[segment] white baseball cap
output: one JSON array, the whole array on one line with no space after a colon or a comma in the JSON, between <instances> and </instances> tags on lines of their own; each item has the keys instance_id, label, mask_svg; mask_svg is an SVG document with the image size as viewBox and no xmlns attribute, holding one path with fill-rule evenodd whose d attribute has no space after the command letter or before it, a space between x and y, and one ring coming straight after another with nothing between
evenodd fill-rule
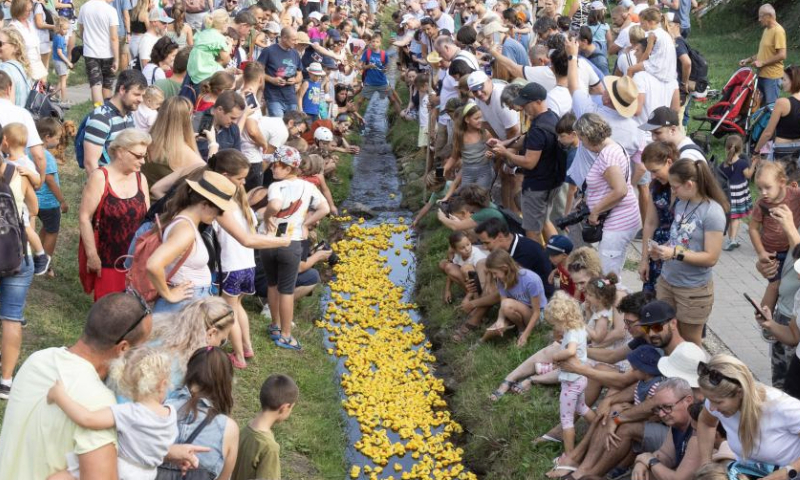
<instances>
[{"instance_id":1,"label":"white baseball cap","mask_svg":"<svg viewBox=\"0 0 800 480\"><path fill-rule=\"evenodd\" d=\"M485 83L489 78L486 73L482 70L476 70L469 75L467 80L467 84L470 90L476 90L480 87L482 88Z\"/></svg>"}]
</instances>

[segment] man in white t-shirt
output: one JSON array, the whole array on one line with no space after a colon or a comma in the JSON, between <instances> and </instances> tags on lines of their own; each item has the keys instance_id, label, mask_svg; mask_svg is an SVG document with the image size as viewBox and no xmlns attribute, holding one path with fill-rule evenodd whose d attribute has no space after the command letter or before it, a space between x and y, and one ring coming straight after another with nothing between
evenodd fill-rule
<instances>
[{"instance_id":1,"label":"man in white t-shirt","mask_svg":"<svg viewBox=\"0 0 800 480\"><path fill-rule=\"evenodd\" d=\"M140 68L144 69L150 60L153 47L160 38L165 34L167 25L174 21L169 17L159 8L154 8L149 15L149 25L146 32L140 41L137 54Z\"/></svg>"},{"instance_id":2,"label":"man in white t-shirt","mask_svg":"<svg viewBox=\"0 0 800 480\"><path fill-rule=\"evenodd\" d=\"M518 113L502 104L501 97L506 84L500 81L494 81L481 70L477 70L469 75L467 82L469 88L476 100L477 104L483 115L484 122L491 130L494 137L503 140L513 138L520 133L520 118Z\"/></svg>"},{"instance_id":3,"label":"man in white t-shirt","mask_svg":"<svg viewBox=\"0 0 800 480\"><path fill-rule=\"evenodd\" d=\"M621 5L619 5L612 10L611 17L614 27L619 29L619 33L614 41L608 45L608 54L612 56L630 45L629 31L631 27L638 24L634 23L630 18L629 9Z\"/></svg>"},{"instance_id":4,"label":"man in white t-shirt","mask_svg":"<svg viewBox=\"0 0 800 480\"><path fill-rule=\"evenodd\" d=\"M450 32L451 35L455 35L455 20L448 14L442 12L439 3L434 0L429 0L424 6L426 14L434 20L439 30L445 29Z\"/></svg>"},{"instance_id":5,"label":"man in white t-shirt","mask_svg":"<svg viewBox=\"0 0 800 480\"><path fill-rule=\"evenodd\" d=\"M662 141L673 144L679 151L681 159L686 158L686 159L707 161L705 154L701 148L682 132L677 112L668 107L659 107L652 112L647 121L639 126L641 130L650 132L653 141Z\"/></svg>"},{"instance_id":6,"label":"man in white t-shirt","mask_svg":"<svg viewBox=\"0 0 800 480\"><path fill-rule=\"evenodd\" d=\"M92 94L92 101L97 104L110 97L115 74L119 66L119 44L118 31L119 19L116 11L110 4L110 0L90 0L81 8L77 19L78 27L78 37L83 40L83 55L86 65L86 70Z\"/></svg>"},{"instance_id":7,"label":"man in white t-shirt","mask_svg":"<svg viewBox=\"0 0 800 480\"><path fill-rule=\"evenodd\" d=\"M646 71L641 71L634 74L633 79L639 91L639 106L636 117L639 124L646 123L653 111L659 107L666 107L675 108L680 106L677 80L672 80L669 82L662 82Z\"/></svg>"},{"instance_id":8,"label":"man in white t-shirt","mask_svg":"<svg viewBox=\"0 0 800 480\"><path fill-rule=\"evenodd\" d=\"M20 123L24 125L28 132L27 148L39 174L40 182L45 179L46 161L43 143L38 133L32 116L29 111L21 107L15 105L11 100L14 89L13 79L4 71L0 71L0 113L0 125L4 126L13 123ZM35 184L34 187L38 188L40 184Z\"/></svg>"}]
</instances>

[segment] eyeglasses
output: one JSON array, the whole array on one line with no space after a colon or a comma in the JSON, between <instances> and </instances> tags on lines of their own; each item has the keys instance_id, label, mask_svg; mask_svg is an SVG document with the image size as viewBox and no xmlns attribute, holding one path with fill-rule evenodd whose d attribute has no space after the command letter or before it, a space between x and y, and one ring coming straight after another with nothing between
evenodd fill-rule
<instances>
[{"instance_id":1,"label":"eyeglasses","mask_svg":"<svg viewBox=\"0 0 800 480\"><path fill-rule=\"evenodd\" d=\"M147 158L147 152L146 152L143 154L136 153L130 150L126 149L126 151L136 158L138 160L143 160Z\"/></svg>"},{"instance_id":2,"label":"eyeglasses","mask_svg":"<svg viewBox=\"0 0 800 480\"><path fill-rule=\"evenodd\" d=\"M646 333L644 334L648 334L652 331L655 333L661 333L664 329L666 324L662 323L658 323L660 324L644 325L640 325L640 328Z\"/></svg>"},{"instance_id":3,"label":"eyeglasses","mask_svg":"<svg viewBox=\"0 0 800 480\"><path fill-rule=\"evenodd\" d=\"M675 406L687 397L691 397L688 395L682 398L676 402L672 404L665 404L656 406L651 409L652 413L657 416L662 412L667 415L672 413Z\"/></svg>"},{"instance_id":4,"label":"eyeglasses","mask_svg":"<svg viewBox=\"0 0 800 480\"><path fill-rule=\"evenodd\" d=\"M637 325L639 321L640 320L631 320L623 319L624 323L625 323L626 327L631 328Z\"/></svg>"},{"instance_id":5,"label":"eyeglasses","mask_svg":"<svg viewBox=\"0 0 800 480\"><path fill-rule=\"evenodd\" d=\"M699 362L697 369L698 377L707 377L711 385L715 387L719 385L723 381L721 380L726 380L737 385L741 387L741 383L736 379L727 376L723 374L717 370L710 368L707 363L703 362Z\"/></svg>"},{"instance_id":6,"label":"eyeglasses","mask_svg":"<svg viewBox=\"0 0 800 480\"><path fill-rule=\"evenodd\" d=\"M144 313L113 343L117 345L123 341L127 335L137 328L140 323L144 320L144 318L151 314L151 310L146 302L139 293L134 290L128 290L125 294L131 295L138 300L144 311Z\"/></svg>"}]
</instances>

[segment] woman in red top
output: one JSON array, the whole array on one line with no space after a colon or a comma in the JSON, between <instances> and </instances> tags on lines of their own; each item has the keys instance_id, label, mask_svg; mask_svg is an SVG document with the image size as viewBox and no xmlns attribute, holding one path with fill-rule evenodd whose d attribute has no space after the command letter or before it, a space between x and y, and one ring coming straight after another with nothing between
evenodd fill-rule
<instances>
[{"instance_id":1,"label":"woman in red top","mask_svg":"<svg viewBox=\"0 0 800 480\"><path fill-rule=\"evenodd\" d=\"M86 267L89 275L96 275L97 279L94 283L94 301L108 294L125 290L125 273L117 261L128 252L129 246L136 231L142 222L150 206L147 181L140 172L144 164L151 138L149 134L135 129L126 129L117 136L110 146L109 150L111 161L107 166L98 169L90 175L82 197L79 213L80 238L86 257Z\"/></svg>"}]
</instances>

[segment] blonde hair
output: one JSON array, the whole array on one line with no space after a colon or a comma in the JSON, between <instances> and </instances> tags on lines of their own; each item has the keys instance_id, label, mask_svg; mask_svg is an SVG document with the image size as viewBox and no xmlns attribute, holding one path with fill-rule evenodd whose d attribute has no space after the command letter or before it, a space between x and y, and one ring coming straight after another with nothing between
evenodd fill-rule
<instances>
[{"instance_id":1,"label":"blonde hair","mask_svg":"<svg viewBox=\"0 0 800 480\"><path fill-rule=\"evenodd\" d=\"M13 27L5 27L0 30L0 32L7 37L9 44L15 47L17 51L15 58L23 67L26 76L30 78L32 76L32 72L29 60L27 54L27 48L23 38L18 30Z\"/></svg>"},{"instance_id":2,"label":"blonde hair","mask_svg":"<svg viewBox=\"0 0 800 480\"><path fill-rule=\"evenodd\" d=\"M692 480L728 480L729 478L727 471L727 466L724 464L716 462L711 462L704 465L697 470Z\"/></svg>"},{"instance_id":3,"label":"blonde hair","mask_svg":"<svg viewBox=\"0 0 800 480\"><path fill-rule=\"evenodd\" d=\"M57 29L68 28L70 25L70 20L64 17L57 17L55 21L55 26L56 24Z\"/></svg>"},{"instance_id":4,"label":"blonde hair","mask_svg":"<svg viewBox=\"0 0 800 480\"><path fill-rule=\"evenodd\" d=\"M112 159L114 159L117 151L121 149L129 150L132 147L139 145L150 146L152 140L150 135L146 132L133 128L128 128L119 133L112 142L108 149Z\"/></svg>"},{"instance_id":5,"label":"blonde hair","mask_svg":"<svg viewBox=\"0 0 800 480\"><path fill-rule=\"evenodd\" d=\"M738 359L729 355L719 354L711 358L707 365L710 370L716 371L725 377L735 380L738 384L727 379L723 379L717 386L711 384L709 376L700 376L698 380L700 388L710 396L726 398L731 398L741 394L742 399L739 409L740 417L738 429L738 434L742 447L742 453L745 459L749 457L760 442L760 432L759 425L766 399L766 387L756 381L748 367Z\"/></svg>"},{"instance_id":6,"label":"blonde hair","mask_svg":"<svg viewBox=\"0 0 800 480\"><path fill-rule=\"evenodd\" d=\"M764 174L771 173L775 179L784 184L788 182L788 177L782 164L778 162L762 162L758 167L756 174L756 179L761 178Z\"/></svg>"},{"instance_id":7,"label":"blonde hair","mask_svg":"<svg viewBox=\"0 0 800 480\"><path fill-rule=\"evenodd\" d=\"M179 140L183 138L183 144L188 146L194 151L199 153L191 121L193 107L190 101L184 97L176 96L167 99L160 108L154 124L151 129L152 135L152 142L149 148L149 157L148 162L163 164L169 164L171 159L175 162L182 158L183 146Z\"/></svg>"},{"instance_id":8,"label":"blonde hair","mask_svg":"<svg viewBox=\"0 0 800 480\"><path fill-rule=\"evenodd\" d=\"M597 277L602 275L602 265L597 251L590 247L586 246L573 250L567 258L567 265L569 273L586 270L591 277Z\"/></svg>"},{"instance_id":9,"label":"blonde hair","mask_svg":"<svg viewBox=\"0 0 800 480\"><path fill-rule=\"evenodd\" d=\"M213 28L219 31L224 34L226 32L230 22L230 17L227 11L223 9L217 9L210 13L205 16L204 21L205 28Z\"/></svg>"},{"instance_id":10,"label":"blonde hair","mask_svg":"<svg viewBox=\"0 0 800 480\"><path fill-rule=\"evenodd\" d=\"M166 380L168 389L172 366L171 358L164 350L144 346L130 350L121 358L111 363L109 377L116 386L118 392L136 402L150 398L159 393L160 385Z\"/></svg>"},{"instance_id":11,"label":"blonde hair","mask_svg":"<svg viewBox=\"0 0 800 480\"><path fill-rule=\"evenodd\" d=\"M572 297L562 291L556 291L548 302L544 312L544 320L551 325L558 326L564 331L573 330L577 330L585 327L585 324L579 303Z\"/></svg>"},{"instance_id":12,"label":"blonde hair","mask_svg":"<svg viewBox=\"0 0 800 480\"><path fill-rule=\"evenodd\" d=\"M311 176L319 174L323 172L324 166L324 160L321 155L315 154L303 155L300 166L300 170L303 176Z\"/></svg>"},{"instance_id":13,"label":"blonde hair","mask_svg":"<svg viewBox=\"0 0 800 480\"><path fill-rule=\"evenodd\" d=\"M206 297L189 302L181 311L173 314L154 314L153 338L162 341L162 348L170 354L178 357L178 364L184 369L193 352L199 348L207 346L207 331L212 328L223 330L234 324L234 310L220 297Z\"/></svg>"},{"instance_id":14,"label":"blonde hair","mask_svg":"<svg viewBox=\"0 0 800 480\"><path fill-rule=\"evenodd\" d=\"M159 100L164 101L164 93L158 86L152 85L147 87L144 93L143 98L144 101L148 101Z\"/></svg>"},{"instance_id":15,"label":"blonde hair","mask_svg":"<svg viewBox=\"0 0 800 480\"><path fill-rule=\"evenodd\" d=\"M506 270L506 274L503 283L506 289L510 289L517 284L520 268L507 251L503 250L495 250L490 253L485 262L486 269L501 270Z\"/></svg>"},{"instance_id":16,"label":"blonde hair","mask_svg":"<svg viewBox=\"0 0 800 480\"><path fill-rule=\"evenodd\" d=\"M633 25L629 28L629 33L630 41L631 45L635 45L642 40L646 39L646 33L639 24Z\"/></svg>"},{"instance_id":17,"label":"blonde hair","mask_svg":"<svg viewBox=\"0 0 800 480\"><path fill-rule=\"evenodd\" d=\"M3 136L10 148L17 148L26 146L28 141L28 131L24 124L15 122L14 123L10 123L3 127Z\"/></svg>"}]
</instances>

